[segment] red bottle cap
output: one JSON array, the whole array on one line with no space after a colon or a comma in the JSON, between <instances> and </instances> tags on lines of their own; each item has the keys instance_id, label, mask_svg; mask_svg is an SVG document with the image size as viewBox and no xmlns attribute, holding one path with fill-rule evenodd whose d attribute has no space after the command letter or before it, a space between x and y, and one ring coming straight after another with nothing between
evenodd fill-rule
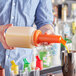
<instances>
[{"instance_id":1,"label":"red bottle cap","mask_svg":"<svg viewBox=\"0 0 76 76\"><path fill-rule=\"evenodd\" d=\"M39 56L36 56L36 60L37 58L36 63L36 68L40 68L41 71L43 68L43 61L39 59Z\"/></svg>"}]
</instances>

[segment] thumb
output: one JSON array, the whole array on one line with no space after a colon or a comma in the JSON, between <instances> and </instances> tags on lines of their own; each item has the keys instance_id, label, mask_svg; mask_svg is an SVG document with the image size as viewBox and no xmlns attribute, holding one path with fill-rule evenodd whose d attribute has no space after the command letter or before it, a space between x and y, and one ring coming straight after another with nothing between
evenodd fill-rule
<instances>
[{"instance_id":1,"label":"thumb","mask_svg":"<svg viewBox=\"0 0 76 76\"><path fill-rule=\"evenodd\" d=\"M4 29L6 30L7 29L12 26L14 25L12 24L9 24L5 25Z\"/></svg>"}]
</instances>

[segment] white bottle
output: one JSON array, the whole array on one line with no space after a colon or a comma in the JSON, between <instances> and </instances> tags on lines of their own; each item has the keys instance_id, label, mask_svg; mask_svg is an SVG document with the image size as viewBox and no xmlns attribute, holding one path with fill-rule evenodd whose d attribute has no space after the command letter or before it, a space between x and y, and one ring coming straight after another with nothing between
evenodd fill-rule
<instances>
[{"instance_id":1,"label":"white bottle","mask_svg":"<svg viewBox=\"0 0 76 76\"><path fill-rule=\"evenodd\" d=\"M72 39L72 50L76 50L76 32Z\"/></svg>"},{"instance_id":2,"label":"white bottle","mask_svg":"<svg viewBox=\"0 0 76 76\"><path fill-rule=\"evenodd\" d=\"M53 59L52 58L53 67L60 66L61 65L60 56L60 44L59 43L53 44L52 48L53 52L52 55L54 56L52 57ZM58 30L58 25L56 25L55 28L55 34L58 35L59 35Z\"/></svg>"}]
</instances>

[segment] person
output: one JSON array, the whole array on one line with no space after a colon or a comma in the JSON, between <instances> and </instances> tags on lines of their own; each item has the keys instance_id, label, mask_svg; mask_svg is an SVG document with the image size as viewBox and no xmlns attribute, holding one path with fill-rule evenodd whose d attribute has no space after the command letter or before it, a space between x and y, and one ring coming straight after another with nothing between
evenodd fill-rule
<instances>
[{"instance_id":1,"label":"person","mask_svg":"<svg viewBox=\"0 0 76 76\"><path fill-rule=\"evenodd\" d=\"M28 27L26 26L31 27L33 27L34 22L35 23L37 27L37 29L40 29L43 33L46 32L50 31L50 33L53 33L54 32L53 27L53 23L52 25L53 21L52 7L52 3L51 0L0 0L0 62L2 67L5 68L5 74L6 76L10 76L10 69L11 65L10 61L14 60L15 61L18 66L19 64L19 69L23 69L23 59L25 58L29 61L27 62L31 62L32 58L32 53L33 53L32 49L20 48L15 48L14 50L14 47L9 47L6 42L5 38L5 34L4 36L6 30L13 25L14 26L18 26L25 27L23 26Z\"/></svg>"}]
</instances>

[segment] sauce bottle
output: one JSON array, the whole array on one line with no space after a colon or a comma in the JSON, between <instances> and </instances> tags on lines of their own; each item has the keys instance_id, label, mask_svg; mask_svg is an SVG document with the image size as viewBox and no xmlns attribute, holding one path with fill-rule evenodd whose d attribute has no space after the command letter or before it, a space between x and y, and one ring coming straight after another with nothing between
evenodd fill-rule
<instances>
[{"instance_id":1,"label":"sauce bottle","mask_svg":"<svg viewBox=\"0 0 76 76\"><path fill-rule=\"evenodd\" d=\"M39 30L34 29L36 28L30 27L21 27L11 26L13 27L9 27L6 32L5 34L6 42L8 45L8 46L15 47L29 48L33 48L34 46L38 46L39 44L44 42L51 43L62 43L64 46L66 43L65 39L64 41L63 38L61 36L53 35L41 34L43 33Z\"/></svg>"}]
</instances>

